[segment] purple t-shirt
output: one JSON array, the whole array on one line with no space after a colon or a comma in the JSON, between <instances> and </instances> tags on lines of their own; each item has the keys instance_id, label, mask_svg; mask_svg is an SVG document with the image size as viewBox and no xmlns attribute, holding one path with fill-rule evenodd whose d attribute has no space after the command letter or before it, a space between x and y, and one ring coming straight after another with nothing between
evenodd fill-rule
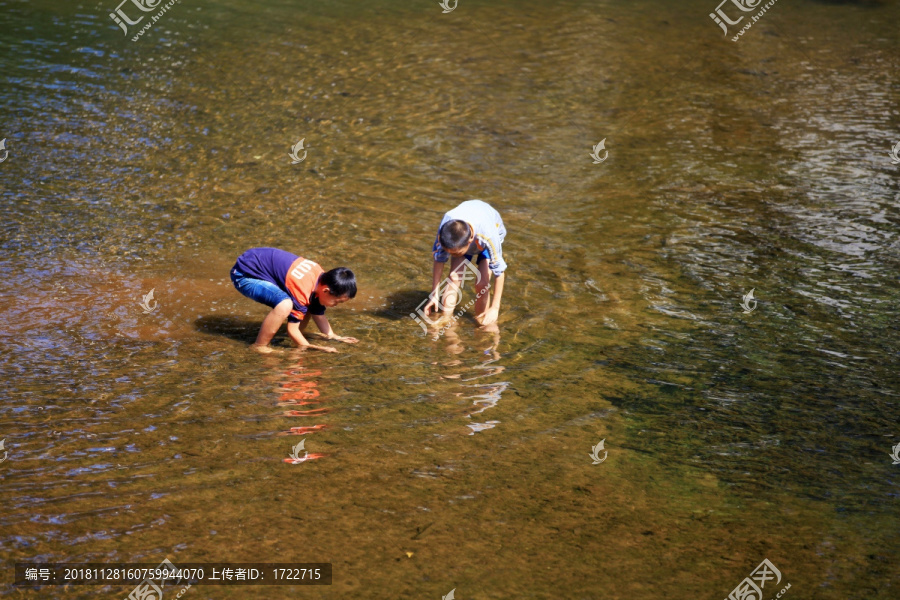
<instances>
[{"instance_id":1,"label":"purple t-shirt","mask_svg":"<svg viewBox=\"0 0 900 600\"><path fill-rule=\"evenodd\" d=\"M288 320L294 322L299 320L308 312L313 315L323 315L325 310L314 291L316 285L323 271L319 265L309 260L276 248L253 248L243 253L238 259L234 267L245 276L273 283L290 296L295 306Z\"/></svg>"}]
</instances>

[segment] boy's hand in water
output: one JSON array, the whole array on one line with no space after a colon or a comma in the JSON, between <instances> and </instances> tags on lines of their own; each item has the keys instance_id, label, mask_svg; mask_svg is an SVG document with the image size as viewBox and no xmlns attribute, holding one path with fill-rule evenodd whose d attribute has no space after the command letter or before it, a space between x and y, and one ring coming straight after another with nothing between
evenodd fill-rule
<instances>
[{"instance_id":1,"label":"boy's hand in water","mask_svg":"<svg viewBox=\"0 0 900 600\"><path fill-rule=\"evenodd\" d=\"M312 344L305 346L301 346L301 349L316 349L325 352L332 353L336 353L339 351L336 349L331 347L325 346L313 345Z\"/></svg>"},{"instance_id":2,"label":"boy's hand in water","mask_svg":"<svg viewBox=\"0 0 900 600\"><path fill-rule=\"evenodd\" d=\"M354 337L333 335L327 338L328 339L337 340L345 343L354 344L358 343L359 340Z\"/></svg>"},{"instance_id":3,"label":"boy's hand in water","mask_svg":"<svg viewBox=\"0 0 900 600\"><path fill-rule=\"evenodd\" d=\"M480 325L485 326L493 324L497 321L499 314L499 309L489 308L475 318Z\"/></svg>"},{"instance_id":4,"label":"boy's hand in water","mask_svg":"<svg viewBox=\"0 0 900 600\"><path fill-rule=\"evenodd\" d=\"M423 311L427 317L430 315L432 308L436 314L439 312L438 307L438 299L435 294L435 297L431 298L427 304L423 307Z\"/></svg>"}]
</instances>

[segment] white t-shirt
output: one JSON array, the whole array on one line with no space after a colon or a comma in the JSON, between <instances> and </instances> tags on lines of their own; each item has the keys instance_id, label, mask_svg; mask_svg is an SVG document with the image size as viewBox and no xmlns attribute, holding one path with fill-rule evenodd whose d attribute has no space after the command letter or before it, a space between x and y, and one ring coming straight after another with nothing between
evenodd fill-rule
<instances>
[{"instance_id":1,"label":"white t-shirt","mask_svg":"<svg viewBox=\"0 0 900 600\"><path fill-rule=\"evenodd\" d=\"M495 276L501 275L506 270L507 265L502 256L502 243L507 233L500 214L486 202L479 200L468 200L446 213L441 221L433 249L434 260L438 262L446 262L450 256L440 245L440 228L450 220L460 220L468 223L475 233L475 241L479 242L488 256L490 269Z\"/></svg>"}]
</instances>

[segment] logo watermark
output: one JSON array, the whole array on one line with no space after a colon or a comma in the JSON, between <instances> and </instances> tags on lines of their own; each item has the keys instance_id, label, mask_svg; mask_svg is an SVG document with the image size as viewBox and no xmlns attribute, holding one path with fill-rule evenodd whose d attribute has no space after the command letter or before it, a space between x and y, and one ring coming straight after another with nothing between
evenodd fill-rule
<instances>
[{"instance_id":1,"label":"logo watermark","mask_svg":"<svg viewBox=\"0 0 900 600\"><path fill-rule=\"evenodd\" d=\"M900 164L900 142L898 142L892 149L890 153L891 158L894 165ZM0 148L2 148L2 142L0 142Z\"/></svg>"},{"instance_id":2,"label":"logo watermark","mask_svg":"<svg viewBox=\"0 0 900 600\"><path fill-rule=\"evenodd\" d=\"M292 159L292 164L297 164L305 160L307 153L304 149L304 145L305 137L298 142L298 143L293 146L289 155ZM303 151L303 157L298 157L299 151Z\"/></svg>"},{"instance_id":3,"label":"logo watermark","mask_svg":"<svg viewBox=\"0 0 900 600\"><path fill-rule=\"evenodd\" d=\"M779 585L782 578L782 574L768 559L764 559L751 573L749 577L745 578L729 595L725 600L763 600L763 589L768 581L774 580L774 585ZM774 598L780 599L792 585L789 582Z\"/></svg>"},{"instance_id":4,"label":"logo watermark","mask_svg":"<svg viewBox=\"0 0 900 600\"><path fill-rule=\"evenodd\" d=\"M454 600L455 587L446 595L442 595L442 600Z\"/></svg>"},{"instance_id":5,"label":"logo watermark","mask_svg":"<svg viewBox=\"0 0 900 600\"><path fill-rule=\"evenodd\" d=\"M410 313L410 317L414 319L427 334L429 325L436 326L441 322L441 316L445 309L451 306L455 307L461 298L461 290L466 282L474 279L476 285L481 282L482 275L477 266L466 258L457 270L461 270L459 284L456 288L448 275L431 294L417 306L414 313ZM487 292L490 286L488 286L477 294L476 298L472 300L453 317L451 324L456 322L466 309L472 306L477 299ZM433 300L437 301L435 321L422 309ZM447 295L447 305L444 304L444 296L447 289L451 291ZM442 328L441 335L449 325Z\"/></svg>"},{"instance_id":6,"label":"logo watermark","mask_svg":"<svg viewBox=\"0 0 900 600\"><path fill-rule=\"evenodd\" d=\"M0 158L0 163L4 162L7 158L9 154L9 153L5 146L6 138L0 140L0 151L4 151L3 152L2 158ZM900 144L898 144L898 147L900 147Z\"/></svg>"},{"instance_id":7,"label":"logo watermark","mask_svg":"<svg viewBox=\"0 0 900 600\"><path fill-rule=\"evenodd\" d=\"M593 159L593 164L599 164L605 161L608 157L608 151L605 150L605 144L606 137L593 147L593 151L590 155ZM599 156L599 153L602 149L606 152L602 160Z\"/></svg>"},{"instance_id":8,"label":"logo watermark","mask_svg":"<svg viewBox=\"0 0 900 600\"><path fill-rule=\"evenodd\" d=\"M8 457L8 453L5 448L5 438L2 440L0 440L0 450L4 451L3 452L3 456L0 459L0 463L6 461ZM898 445L898 448L900 448L900 445Z\"/></svg>"},{"instance_id":9,"label":"logo watermark","mask_svg":"<svg viewBox=\"0 0 900 600\"><path fill-rule=\"evenodd\" d=\"M305 438L292 447L292 451L289 458L283 459L283 462L290 464L298 464L319 458L325 455L315 453L311 454L305 450ZM304 453L303 456L299 456L301 451Z\"/></svg>"},{"instance_id":10,"label":"logo watermark","mask_svg":"<svg viewBox=\"0 0 900 600\"><path fill-rule=\"evenodd\" d=\"M141 308L144 308L143 312L146 314L155 311L158 307L158 302L154 301L154 292L155 288L153 288L149 293L143 296L143 300L140 304ZM151 307L150 302L153 301L155 302Z\"/></svg>"},{"instance_id":11,"label":"logo watermark","mask_svg":"<svg viewBox=\"0 0 900 600\"><path fill-rule=\"evenodd\" d=\"M754 298L755 287L746 294L742 297L742 301L741 305L743 309L744 314L749 314L755 310L757 306L757 302ZM752 301L752 307L750 304Z\"/></svg>"},{"instance_id":12,"label":"logo watermark","mask_svg":"<svg viewBox=\"0 0 900 600\"><path fill-rule=\"evenodd\" d=\"M439 4L442 8L442 14L445 14L451 12L456 8L458 4L458 0L454 0L452 7L449 4L448 0L442 0Z\"/></svg>"},{"instance_id":13,"label":"logo watermark","mask_svg":"<svg viewBox=\"0 0 900 600\"><path fill-rule=\"evenodd\" d=\"M609 452L604 449L605 439L604 437L596 446L592 447L592 452L589 456L593 459L593 465L599 464L606 460ZM599 451L604 451L604 455L601 459L599 456Z\"/></svg>"},{"instance_id":14,"label":"logo watermark","mask_svg":"<svg viewBox=\"0 0 900 600\"><path fill-rule=\"evenodd\" d=\"M109 13L110 18L121 28L127 37L129 34L128 26L134 26L143 21L146 15L142 15L136 20L131 20L121 7L129 1L142 12L145 13L153 12L159 8L158 12L154 15L150 15L150 21L146 22L140 30L131 39L132 42L136 41L160 19L165 12L181 0L170 0L165 4L160 7L162 0L122 0L113 13Z\"/></svg>"},{"instance_id":15,"label":"logo watermark","mask_svg":"<svg viewBox=\"0 0 900 600\"><path fill-rule=\"evenodd\" d=\"M299 442L299 443L292 447L292 451L290 455L291 458L298 461L307 459L309 453L305 449L305 438ZM300 458L299 453L300 451L304 451L304 456Z\"/></svg>"},{"instance_id":16,"label":"logo watermark","mask_svg":"<svg viewBox=\"0 0 900 600\"><path fill-rule=\"evenodd\" d=\"M892 448L892 454L890 455L893 460L893 465L897 465L900 464L900 443ZM2 448L2 442L0 442L0 448Z\"/></svg>"},{"instance_id":17,"label":"logo watermark","mask_svg":"<svg viewBox=\"0 0 900 600\"><path fill-rule=\"evenodd\" d=\"M755 10L759 7L763 0L723 0L710 16L723 30L725 37L729 35L728 25L739 25L746 17L742 15L734 21L723 11L722 6L730 2L742 12L751 12ZM777 0L769 0L762 7L756 15L750 15L750 20L731 38L734 43L761 18L769 8L773 6Z\"/></svg>"}]
</instances>

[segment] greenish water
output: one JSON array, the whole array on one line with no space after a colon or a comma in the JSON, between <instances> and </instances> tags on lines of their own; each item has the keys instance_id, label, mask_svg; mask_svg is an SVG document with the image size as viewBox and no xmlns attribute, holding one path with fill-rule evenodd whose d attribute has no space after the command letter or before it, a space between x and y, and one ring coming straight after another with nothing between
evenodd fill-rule
<instances>
[{"instance_id":1,"label":"greenish water","mask_svg":"<svg viewBox=\"0 0 900 600\"><path fill-rule=\"evenodd\" d=\"M12 584L12 562L332 562L335 582L329 587L191 587L182 598L439 598L455 588L456 598L723 598L766 557L780 569L789 599L896 599L900 577L900 469L888 455L898 442L900 186L888 152L900 139L897 3L781 0L735 44L708 17L717 2L467 2L445 15L437 2L179 2L135 43L108 18L116 3L2 2L0 6L0 133L10 154L0 165L3 401L0 430L10 457L0 464L0 596L123 599L131 588L16 588ZM275 245L331 266L349 265L362 283L356 300L328 312L336 332L361 338L335 355L292 352L283 330L275 342L285 353L262 357L247 351L267 310L236 293L227 272L243 249ZM429 291L433 234L443 212L471 197L487 200L504 215L509 268L498 334L475 330L470 315L435 342L407 316ZM299 440L323 458L294 466L282 462ZM287 402L309 397L311 415L285 416ZM605 137L609 159L593 165L590 148ZM293 166L287 152L303 137L308 157ZM603 438L609 458L594 466L588 453ZM159 309L146 315L139 302L153 288ZM740 300L752 288L759 305L745 315Z\"/></svg>"}]
</instances>

